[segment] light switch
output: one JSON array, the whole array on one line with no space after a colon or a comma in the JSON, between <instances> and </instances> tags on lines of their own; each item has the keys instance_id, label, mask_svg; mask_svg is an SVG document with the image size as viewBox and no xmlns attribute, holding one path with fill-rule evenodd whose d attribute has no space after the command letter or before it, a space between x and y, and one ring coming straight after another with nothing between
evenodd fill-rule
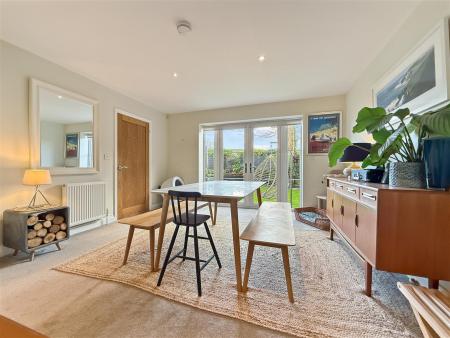
<instances>
[{"instance_id":1,"label":"light switch","mask_svg":"<svg viewBox=\"0 0 450 338\"><path fill-rule=\"evenodd\" d=\"M111 158L110 154L108 153L104 153L104 160L110 160Z\"/></svg>"}]
</instances>

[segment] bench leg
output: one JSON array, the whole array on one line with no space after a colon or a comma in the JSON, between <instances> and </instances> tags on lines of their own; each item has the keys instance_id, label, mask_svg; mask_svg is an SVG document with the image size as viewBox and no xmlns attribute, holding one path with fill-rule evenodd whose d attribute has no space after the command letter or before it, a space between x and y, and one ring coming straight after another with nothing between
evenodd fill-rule
<instances>
[{"instance_id":1,"label":"bench leg","mask_svg":"<svg viewBox=\"0 0 450 338\"><path fill-rule=\"evenodd\" d=\"M152 272L155 271L154 258L155 260L155 230L153 227L149 232L150 250L150 260L151 270Z\"/></svg>"},{"instance_id":2,"label":"bench leg","mask_svg":"<svg viewBox=\"0 0 450 338\"><path fill-rule=\"evenodd\" d=\"M246 264L244 276L243 288L243 292L245 292L247 291L249 276L250 271L251 267L254 249L255 244L253 242L249 242L248 247L246 262Z\"/></svg>"},{"instance_id":3,"label":"bench leg","mask_svg":"<svg viewBox=\"0 0 450 338\"><path fill-rule=\"evenodd\" d=\"M292 304L294 301L294 299L292 287L291 276L289 260L288 247L286 246L281 248L283 259L284 268L286 281L288 294L289 300Z\"/></svg>"},{"instance_id":4,"label":"bench leg","mask_svg":"<svg viewBox=\"0 0 450 338\"><path fill-rule=\"evenodd\" d=\"M132 239L134 234L134 230L135 230L133 226L130 226L128 236L127 241L124 258L123 260L123 264L124 266L127 262L128 257L131 245Z\"/></svg>"}]
</instances>

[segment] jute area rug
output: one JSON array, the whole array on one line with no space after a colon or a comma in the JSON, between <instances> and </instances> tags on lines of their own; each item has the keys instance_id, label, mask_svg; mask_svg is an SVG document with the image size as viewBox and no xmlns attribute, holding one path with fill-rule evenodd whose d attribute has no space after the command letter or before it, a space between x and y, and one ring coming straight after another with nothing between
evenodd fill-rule
<instances>
[{"instance_id":1,"label":"jute area rug","mask_svg":"<svg viewBox=\"0 0 450 338\"><path fill-rule=\"evenodd\" d=\"M234 263L230 225L222 222L210 227L223 267L219 270L214 259L202 272L202 297L197 296L194 262L177 259L169 265L160 288L156 286L158 274L149 272L149 254L148 231L136 232L127 265L121 266L126 242L125 238L118 240L55 268L57 270L131 285L156 295L211 312L235 318L293 335L304 337L418 337L420 332L407 302L396 288L398 277L392 274L375 271L374 276L374 294L372 299L363 295L364 275L362 267L352 253L339 240L329 241L326 232L296 229L297 246L289 249L295 302L291 304L288 300L280 249L256 247L249 282L249 291L245 294L238 294L235 287ZM206 258L213 254L208 242L200 239L200 258ZM171 223L166 228L166 235L163 250L163 260L174 227ZM173 252L182 249L184 232L181 228ZM245 263L247 243L241 242L242 267ZM193 243L190 242L188 254L193 256ZM200 234L204 234L204 229L200 226Z\"/></svg>"}]
</instances>

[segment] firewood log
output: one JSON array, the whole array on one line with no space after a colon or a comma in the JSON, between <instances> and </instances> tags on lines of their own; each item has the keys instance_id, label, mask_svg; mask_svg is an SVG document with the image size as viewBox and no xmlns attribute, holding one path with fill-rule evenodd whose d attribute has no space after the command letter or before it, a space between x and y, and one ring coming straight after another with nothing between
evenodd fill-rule
<instances>
[{"instance_id":1,"label":"firewood log","mask_svg":"<svg viewBox=\"0 0 450 338\"><path fill-rule=\"evenodd\" d=\"M41 245L42 241L42 238L40 237L36 237L32 239L29 239L27 243L29 248L37 247L37 246Z\"/></svg>"},{"instance_id":2,"label":"firewood log","mask_svg":"<svg viewBox=\"0 0 450 338\"><path fill-rule=\"evenodd\" d=\"M53 224L59 225L64 222L64 217L62 216L55 216L55 218L53 220Z\"/></svg>"},{"instance_id":3,"label":"firewood log","mask_svg":"<svg viewBox=\"0 0 450 338\"><path fill-rule=\"evenodd\" d=\"M54 241L55 237L56 237L54 233L48 233L44 238L44 243L46 244L51 242Z\"/></svg>"},{"instance_id":4,"label":"firewood log","mask_svg":"<svg viewBox=\"0 0 450 338\"><path fill-rule=\"evenodd\" d=\"M43 228L43 227L42 223L39 222L35 224L33 228L37 231Z\"/></svg>"},{"instance_id":5,"label":"firewood log","mask_svg":"<svg viewBox=\"0 0 450 338\"><path fill-rule=\"evenodd\" d=\"M60 228L60 230L64 231L67 230L67 224L65 223L61 223Z\"/></svg>"},{"instance_id":6,"label":"firewood log","mask_svg":"<svg viewBox=\"0 0 450 338\"><path fill-rule=\"evenodd\" d=\"M60 231L56 233L56 240L60 240L66 237L66 235L67 235L65 231Z\"/></svg>"},{"instance_id":7,"label":"firewood log","mask_svg":"<svg viewBox=\"0 0 450 338\"><path fill-rule=\"evenodd\" d=\"M45 228L50 228L52 226L52 222L50 221L45 221L44 220L43 225Z\"/></svg>"},{"instance_id":8,"label":"firewood log","mask_svg":"<svg viewBox=\"0 0 450 338\"><path fill-rule=\"evenodd\" d=\"M32 239L36 237L37 236L37 232L34 230L29 230L27 236L28 239Z\"/></svg>"},{"instance_id":9,"label":"firewood log","mask_svg":"<svg viewBox=\"0 0 450 338\"><path fill-rule=\"evenodd\" d=\"M48 231L47 230L46 228L41 228L43 229L39 229L37 232L37 236L41 237L45 237L46 236Z\"/></svg>"},{"instance_id":10,"label":"firewood log","mask_svg":"<svg viewBox=\"0 0 450 338\"><path fill-rule=\"evenodd\" d=\"M35 215L30 215L27 220L27 225L30 226L31 226L37 223L38 221L38 217Z\"/></svg>"},{"instance_id":11,"label":"firewood log","mask_svg":"<svg viewBox=\"0 0 450 338\"><path fill-rule=\"evenodd\" d=\"M52 233L56 233L60 230L60 226L55 224L54 224L49 228L49 232Z\"/></svg>"},{"instance_id":12,"label":"firewood log","mask_svg":"<svg viewBox=\"0 0 450 338\"><path fill-rule=\"evenodd\" d=\"M52 221L55 217L55 215L51 213L47 213L49 214L46 214L45 219L49 221Z\"/></svg>"}]
</instances>

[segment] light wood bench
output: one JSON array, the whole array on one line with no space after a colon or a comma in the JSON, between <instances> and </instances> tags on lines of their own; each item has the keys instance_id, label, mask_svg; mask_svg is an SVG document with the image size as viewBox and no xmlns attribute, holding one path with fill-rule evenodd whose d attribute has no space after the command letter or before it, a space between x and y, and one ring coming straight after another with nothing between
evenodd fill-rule
<instances>
[{"instance_id":1,"label":"light wood bench","mask_svg":"<svg viewBox=\"0 0 450 338\"><path fill-rule=\"evenodd\" d=\"M450 294L447 292L434 289L429 289L424 287L401 283L397 284L399 289L408 300L410 303L419 325L425 338L434 337L450 337Z\"/></svg>"},{"instance_id":2,"label":"light wood bench","mask_svg":"<svg viewBox=\"0 0 450 338\"><path fill-rule=\"evenodd\" d=\"M129 225L129 229L126 247L123 262L124 266L127 262L135 229L143 229L149 231L150 253L150 261L151 271L155 271L155 259L154 255L155 249L155 230L159 228L161 220L162 209L160 208L147 212L118 220L118 223ZM198 202L197 209L200 209L209 206L211 217L214 220L211 203L207 202ZM167 219L166 224L172 222L173 216L172 208L170 207L167 213ZM194 211L194 204L189 203L189 212ZM181 208L182 212L185 212L185 204L181 203Z\"/></svg>"},{"instance_id":3,"label":"light wood bench","mask_svg":"<svg viewBox=\"0 0 450 338\"><path fill-rule=\"evenodd\" d=\"M256 245L280 248L282 253L287 289L290 302L294 302L291 277L288 250L288 246L295 246L295 237L293 225L291 207L289 203L279 202L263 202L256 215L241 234L240 238L249 242L246 263L243 287L243 292L247 291L248 282L255 244Z\"/></svg>"}]
</instances>

